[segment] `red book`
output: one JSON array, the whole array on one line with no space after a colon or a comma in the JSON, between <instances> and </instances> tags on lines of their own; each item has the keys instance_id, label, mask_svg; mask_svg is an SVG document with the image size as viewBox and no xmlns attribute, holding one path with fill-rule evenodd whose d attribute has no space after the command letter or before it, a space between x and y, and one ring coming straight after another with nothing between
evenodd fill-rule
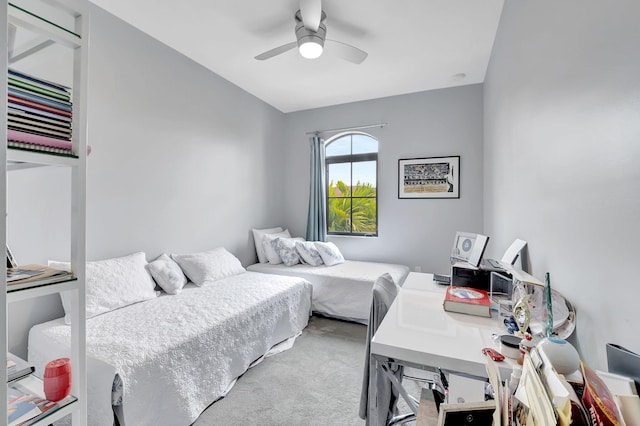
<instances>
[{"instance_id":1,"label":"red book","mask_svg":"<svg viewBox=\"0 0 640 426\"><path fill-rule=\"evenodd\" d=\"M68 117L72 117L72 113L64 110L28 100L10 95L8 95L8 100L15 103L35 108L41 110L60 115Z\"/></svg>"},{"instance_id":2,"label":"red book","mask_svg":"<svg viewBox=\"0 0 640 426\"><path fill-rule=\"evenodd\" d=\"M491 304L487 292L483 290L468 287L450 286L447 289L443 306L445 311L461 313L486 317L491 317L490 308Z\"/></svg>"}]
</instances>

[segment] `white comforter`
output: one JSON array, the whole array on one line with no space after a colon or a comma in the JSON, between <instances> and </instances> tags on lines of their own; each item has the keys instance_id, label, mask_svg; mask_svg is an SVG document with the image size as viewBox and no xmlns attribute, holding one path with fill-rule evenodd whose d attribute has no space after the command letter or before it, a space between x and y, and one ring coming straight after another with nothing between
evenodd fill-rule
<instances>
[{"instance_id":1,"label":"white comforter","mask_svg":"<svg viewBox=\"0 0 640 426\"><path fill-rule=\"evenodd\" d=\"M382 274L389 273L396 284L401 286L410 271L408 267L403 265L375 262L353 261L348 260L343 263L332 266L321 265L316 267L308 265L298 264L290 267L283 264L275 264L261 263L250 265L247 269L251 271L300 277L309 281L313 286L313 311L330 316L346 319L366 324L368 321L371 303L373 283Z\"/></svg>"},{"instance_id":2,"label":"white comforter","mask_svg":"<svg viewBox=\"0 0 640 426\"><path fill-rule=\"evenodd\" d=\"M123 379L123 412L126 426L160 425L185 426L191 424L208 405L223 395L231 383L275 344L297 334L307 325L311 307L311 285L303 279L247 272L200 287L191 286L178 295L166 295L104 314L87 320L88 385L90 389L88 400L89 425L111 426L113 421L110 394L115 373ZM64 354L69 346L69 327L58 320L34 326L29 335L29 360L41 371L46 361Z\"/></svg>"}]
</instances>

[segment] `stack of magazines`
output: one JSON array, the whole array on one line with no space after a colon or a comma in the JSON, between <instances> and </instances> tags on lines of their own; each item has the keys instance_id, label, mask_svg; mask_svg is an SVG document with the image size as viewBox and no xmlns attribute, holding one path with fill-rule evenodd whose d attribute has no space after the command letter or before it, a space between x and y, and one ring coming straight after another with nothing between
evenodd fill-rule
<instances>
[{"instance_id":1,"label":"stack of magazines","mask_svg":"<svg viewBox=\"0 0 640 426\"><path fill-rule=\"evenodd\" d=\"M7 275L6 279L8 292L62 282L74 279L74 276L71 272L52 268L42 265L33 264L21 266L17 268L7 268Z\"/></svg>"},{"instance_id":2,"label":"stack of magazines","mask_svg":"<svg viewBox=\"0 0 640 426\"><path fill-rule=\"evenodd\" d=\"M47 400L42 389L42 381L32 376L27 376L22 379L9 383L7 390L7 422L8 426L28 426L48 416L63 407L77 400L76 398L70 395L57 402Z\"/></svg>"},{"instance_id":3,"label":"stack of magazines","mask_svg":"<svg viewBox=\"0 0 640 426\"><path fill-rule=\"evenodd\" d=\"M28 364L27 362L13 354L9 352L7 354L7 380L8 382L16 380L24 377L29 375L33 373L35 369L33 365Z\"/></svg>"},{"instance_id":4,"label":"stack of magazines","mask_svg":"<svg viewBox=\"0 0 640 426\"><path fill-rule=\"evenodd\" d=\"M8 69L8 147L12 148L52 153L64 155L73 155L71 139L72 129L72 114L71 89L67 87L20 72Z\"/></svg>"}]
</instances>

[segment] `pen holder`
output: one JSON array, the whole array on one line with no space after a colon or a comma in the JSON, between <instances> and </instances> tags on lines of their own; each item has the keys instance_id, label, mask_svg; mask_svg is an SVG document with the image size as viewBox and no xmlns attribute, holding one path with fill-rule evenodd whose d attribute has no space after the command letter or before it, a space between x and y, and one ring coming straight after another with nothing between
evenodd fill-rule
<instances>
[{"instance_id":1,"label":"pen holder","mask_svg":"<svg viewBox=\"0 0 640 426\"><path fill-rule=\"evenodd\" d=\"M43 380L45 396L47 400L55 402L64 398L70 393L71 387L71 366L69 358L59 358L47 363L44 373Z\"/></svg>"}]
</instances>

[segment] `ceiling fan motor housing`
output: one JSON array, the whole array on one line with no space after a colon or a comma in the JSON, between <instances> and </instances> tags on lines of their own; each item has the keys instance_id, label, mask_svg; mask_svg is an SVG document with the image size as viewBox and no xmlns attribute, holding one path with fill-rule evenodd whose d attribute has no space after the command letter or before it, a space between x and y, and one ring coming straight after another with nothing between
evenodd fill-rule
<instances>
[{"instance_id":1,"label":"ceiling fan motor housing","mask_svg":"<svg viewBox=\"0 0 640 426\"><path fill-rule=\"evenodd\" d=\"M309 30L311 29L306 28L302 20L301 14L298 9L295 16L296 24L295 31L298 47L305 43L312 42L324 47L324 43L326 36L326 27L325 22L326 16L324 12L322 12L322 17L319 25L317 31Z\"/></svg>"}]
</instances>

